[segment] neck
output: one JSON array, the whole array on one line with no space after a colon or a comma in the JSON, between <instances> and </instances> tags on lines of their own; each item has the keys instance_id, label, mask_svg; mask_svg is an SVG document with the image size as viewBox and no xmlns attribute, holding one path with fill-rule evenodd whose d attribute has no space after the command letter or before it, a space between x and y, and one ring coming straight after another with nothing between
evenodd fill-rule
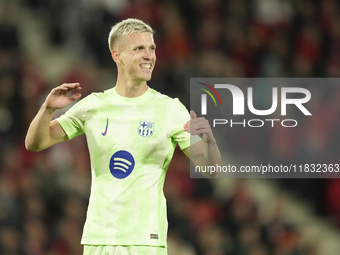
<instances>
[{"instance_id":1,"label":"neck","mask_svg":"<svg viewBox=\"0 0 340 255\"><path fill-rule=\"evenodd\" d=\"M141 82L131 81L132 80L128 81L123 79L118 75L117 82L115 87L116 91L119 95L124 97L131 98L138 97L142 95L147 91L148 87L146 83L146 81Z\"/></svg>"}]
</instances>

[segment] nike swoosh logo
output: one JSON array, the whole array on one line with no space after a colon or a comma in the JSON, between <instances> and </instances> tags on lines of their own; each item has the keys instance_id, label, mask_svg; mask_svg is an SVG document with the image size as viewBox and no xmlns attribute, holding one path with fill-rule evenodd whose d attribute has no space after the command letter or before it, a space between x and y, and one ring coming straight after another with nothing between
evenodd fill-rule
<instances>
[{"instance_id":1,"label":"nike swoosh logo","mask_svg":"<svg viewBox=\"0 0 340 255\"><path fill-rule=\"evenodd\" d=\"M107 118L107 122L106 126L105 131L101 133L104 137L105 136L107 135L108 125L108 120Z\"/></svg>"}]
</instances>

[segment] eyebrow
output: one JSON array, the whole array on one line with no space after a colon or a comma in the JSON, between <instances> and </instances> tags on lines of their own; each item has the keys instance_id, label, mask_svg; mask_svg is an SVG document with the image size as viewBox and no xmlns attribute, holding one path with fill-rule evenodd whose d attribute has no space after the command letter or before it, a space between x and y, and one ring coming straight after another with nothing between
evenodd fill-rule
<instances>
[{"instance_id":1,"label":"eyebrow","mask_svg":"<svg viewBox=\"0 0 340 255\"><path fill-rule=\"evenodd\" d=\"M143 45L137 45L132 48L135 49L141 47L145 48L147 46ZM152 47L156 48L156 44L153 44L148 47Z\"/></svg>"}]
</instances>

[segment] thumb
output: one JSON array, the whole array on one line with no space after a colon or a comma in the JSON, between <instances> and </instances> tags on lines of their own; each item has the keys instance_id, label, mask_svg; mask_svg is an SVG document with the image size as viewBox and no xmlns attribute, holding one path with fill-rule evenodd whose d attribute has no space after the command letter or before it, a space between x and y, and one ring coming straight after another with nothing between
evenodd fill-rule
<instances>
[{"instance_id":1,"label":"thumb","mask_svg":"<svg viewBox=\"0 0 340 255\"><path fill-rule=\"evenodd\" d=\"M192 110L191 109L190 114L191 118L193 119L197 118L197 117L196 113Z\"/></svg>"},{"instance_id":2,"label":"thumb","mask_svg":"<svg viewBox=\"0 0 340 255\"><path fill-rule=\"evenodd\" d=\"M81 94L79 93L74 94L72 97L68 98L72 101L75 101L81 97Z\"/></svg>"}]
</instances>

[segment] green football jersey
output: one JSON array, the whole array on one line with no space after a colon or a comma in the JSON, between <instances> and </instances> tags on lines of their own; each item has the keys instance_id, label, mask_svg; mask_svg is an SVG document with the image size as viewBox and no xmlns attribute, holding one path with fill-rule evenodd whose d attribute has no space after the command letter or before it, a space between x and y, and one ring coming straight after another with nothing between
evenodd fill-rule
<instances>
[{"instance_id":1,"label":"green football jersey","mask_svg":"<svg viewBox=\"0 0 340 255\"><path fill-rule=\"evenodd\" d=\"M177 143L183 149L201 140L198 136L192 136L183 130L183 126L190 118L188 111L177 98L173 99L150 88L141 96L134 98L126 98L119 95L114 88L100 93L93 93L80 101L63 115L57 119L67 135L69 139L81 134L86 134L91 161L92 182L88 210L81 243L93 245L141 245L166 246L167 227L166 202L163 192L163 187L165 176Z\"/></svg>"}]
</instances>

